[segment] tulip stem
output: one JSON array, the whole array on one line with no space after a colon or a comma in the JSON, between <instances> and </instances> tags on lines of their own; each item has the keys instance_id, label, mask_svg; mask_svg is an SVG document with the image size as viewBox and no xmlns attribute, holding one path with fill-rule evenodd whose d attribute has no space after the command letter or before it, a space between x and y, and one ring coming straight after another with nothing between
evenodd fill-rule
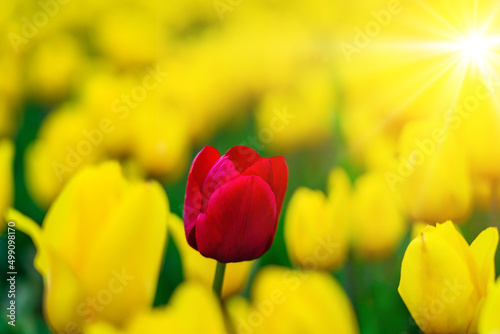
<instances>
[{"instance_id":1,"label":"tulip stem","mask_svg":"<svg viewBox=\"0 0 500 334\"><path fill-rule=\"evenodd\" d=\"M217 262L216 270L213 283L213 290L220 298L222 295L222 289L225 271L226 265L226 263Z\"/></svg>"}]
</instances>

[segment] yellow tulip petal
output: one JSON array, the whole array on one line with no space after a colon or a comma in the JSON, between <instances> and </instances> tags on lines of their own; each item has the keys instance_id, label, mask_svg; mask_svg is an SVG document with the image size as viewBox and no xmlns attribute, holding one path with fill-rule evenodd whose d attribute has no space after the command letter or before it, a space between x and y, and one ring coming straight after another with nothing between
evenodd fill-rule
<instances>
[{"instance_id":1,"label":"yellow tulip petal","mask_svg":"<svg viewBox=\"0 0 500 334\"><path fill-rule=\"evenodd\" d=\"M157 182L131 184L112 216L107 223L100 227L101 231L94 236L94 241L88 249L85 261L82 261L80 274L90 294L99 298L102 288L107 288L111 293L109 300L102 303L106 306L98 315L104 319L110 319L119 324L139 309L150 307L154 298L167 235L168 201L162 188Z\"/></svg>"},{"instance_id":2,"label":"yellow tulip petal","mask_svg":"<svg viewBox=\"0 0 500 334\"><path fill-rule=\"evenodd\" d=\"M258 333L343 333L347 334L359 332L354 312L347 296L340 286L330 274L319 272L304 272L277 267L267 267L258 274L252 288L252 295L253 310L245 321L240 323L240 327L254 329Z\"/></svg>"},{"instance_id":3,"label":"yellow tulip petal","mask_svg":"<svg viewBox=\"0 0 500 334\"><path fill-rule=\"evenodd\" d=\"M335 202L329 201L323 192L301 187L293 194L285 214L284 237L290 259L297 266L308 269L331 270L337 269L344 263L347 253L347 223L344 208L340 208Z\"/></svg>"},{"instance_id":4,"label":"yellow tulip petal","mask_svg":"<svg viewBox=\"0 0 500 334\"><path fill-rule=\"evenodd\" d=\"M495 263L494 261L499 239L498 229L496 228L490 227L477 236L471 245L470 249L477 265L479 278L481 286L483 289L483 293L486 294L486 290L490 285L494 283L495 277Z\"/></svg>"},{"instance_id":5,"label":"yellow tulip petal","mask_svg":"<svg viewBox=\"0 0 500 334\"><path fill-rule=\"evenodd\" d=\"M125 334L124 332L113 327L111 324L103 322L97 322L99 323L92 324L84 327L84 329L83 333L88 334Z\"/></svg>"},{"instance_id":6,"label":"yellow tulip petal","mask_svg":"<svg viewBox=\"0 0 500 334\"><path fill-rule=\"evenodd\" d=\"M478 328L480 334L496 334L500 333L500 318L498 313L500 309L500 279L498 279L494 287L490 290L486 299L485 300L479 319L479 323Z\"/></svg>"},{"instance_id":7,"label":"yellow tulip petal","mask_svg":"<svg viewBox=\"0 0 500 334\"><path fill-rule=\"evenodd\" d=\"M130 334L155 333L160 333L166 330L170 333L176 333L195 334L199 333L216 334L226 333L223 315L218 301L211 291L207 291L204 287L194 283L184 283L176 289L168 305L164 308L156 309L149 313L143 313L134 320L126 332Z\"/></svg>"},{"instance_id":8,"label":"yellow tulip petal","mask_svg":"<svg viewBox=\"0 0 500 334\"><path fill-rule=\"evenodd\" d=\"M47 251L49 262L49 269L44 279L44 308L45 315L52 328L59 332L63 332L68 330L68 328L74 328L73 331L81 329L86 322L94 320L95 312L87 305L88 301L83 284L77 277L76 274L66 261L48 247Z\"/></svg>"}]
</instances>

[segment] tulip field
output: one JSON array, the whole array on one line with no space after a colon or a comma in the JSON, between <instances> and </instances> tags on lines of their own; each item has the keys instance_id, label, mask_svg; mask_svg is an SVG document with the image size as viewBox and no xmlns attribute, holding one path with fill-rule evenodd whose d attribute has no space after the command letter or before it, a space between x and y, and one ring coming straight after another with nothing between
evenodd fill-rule
<instances>
[{"instance_id":1,"label":"tulip field","mask_svg":"<svg viewBox=\"0 0 500 334\"><path fill-rule=\"evenodd\" d=\"M0 305L0 334L407 334L500 334L500 255L498 251L500 218L500 3L492 0L359 0L355 1L241 0L87 0L17 0L0 2Z\"/></svg>"}]
</instances>

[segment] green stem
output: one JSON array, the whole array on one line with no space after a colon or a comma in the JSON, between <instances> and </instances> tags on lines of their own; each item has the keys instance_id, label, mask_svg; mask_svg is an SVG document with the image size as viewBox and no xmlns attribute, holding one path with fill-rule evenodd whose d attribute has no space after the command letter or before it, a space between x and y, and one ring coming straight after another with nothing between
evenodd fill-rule
<instances>
[{"instance_id":1,"label":"green stem","mask_svg":"<svg viewBox=\"0 0 500 334\"><path fill-rule=\"evenodd\" d=\"M213 290L220 298L222 295L222 290L224 277L226 265L227 264L223 263L217 262L216 270L213 283Z\"/></svg>"}]
</instances>

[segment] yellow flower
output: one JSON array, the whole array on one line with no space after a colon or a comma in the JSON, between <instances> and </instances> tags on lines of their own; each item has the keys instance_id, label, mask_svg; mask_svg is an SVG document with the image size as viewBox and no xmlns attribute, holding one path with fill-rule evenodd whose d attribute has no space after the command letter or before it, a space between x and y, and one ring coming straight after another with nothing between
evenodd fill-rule
<instances>
[{"instance_id":1,"label":"yellow flower","mask_svg":"<svg viewBox=\"0 0 500 334\"><path fill-rule=\"evenodd\" d=\"M131 149L133 157L140 163L149 174L162 178L174 179L183 173L188 162L191 145L188 126L189 121L185 116L169 110L160 110L155 99L151 97L141 105L132 117L134 123L130 133L132 137Z\"/></svg>"},{"instance_id":2,"label":"yellow flower","mask_svg":"<svg viewBox=\"0 0 500 334\"><path fill-rule=\"evenodd\" d=\"M400 190L403 200L408 212L413 219L424 221L428 223L443 222L447 220L457 220L462 221L471 210L473 192L468 162L456 134L448 128L445 123L431 119L427 119L407 123L400 137L400 149L401 157L398 170L392 178L395 189Z\"/></svg>"},{"instance_id":3,"label":"yellow flower","mask_svg":"<svg viewBox=\"0 0 500 334\"><path fill-rule=\"evenodd\" d=\"M493 284L495 275L494 258L498 242L498 230L494 228L489 228L482 232L470 246L455 228L451 221L435 226L427 226L416 239L411 242L406 251L402 263L400 284L398 290L402 298L420 329L426 333L475 333L482 301L486 294L489 286Z\"/></svg>"},{"instance_id":4,"label":"yellow flower","mask_svg":"<svg viewBox=\"0 0 500 334\"><path fill-rule=\"evenodd\" d=\"M471 167L472 172L476 175L497 181L500 179L500 122L498 118L498 109L495 97L497 96L498 91L489 92L486 87L482 89L490 94L486 101L480 101L480 105L471 111L464 110L464 116L455 116L455 118L462 121L464 127L460 128L464 144L462 149L467 152Z\"/></svg>"},{"instance_id":5,"label":"yellow flower","mask_svg":"<svg viewBox=\"0 0 500 334\"><path fill-rule=\"evenodd\" d=\"M340 333L344 334L359 333L356 317L348 298L342 288L332 276L326 273L318 272L304 272L278 267L268 267L259 272L251 291L252 303L250 304L239 298L228 302L229 313L237 334L252 333L288 333Z\"/></svg>"},{"instance_id":6,"label":"yellow flower","mask_svg":"<svg viewBox=\"0 0 500 334\"><path fill-rule=\"evenodd\" d=\"M336 100L332 83L332 78L328 75L328 71L322 68L318 70L311 70L298 80L296 86L290 89L271 93L264 97L256 114L256 118L262 143L269 144L272 149L279 150L291 151L321 143L331 138L333 133L334 115L333 110L335 106Z\"/></svg>"},{"instance_id":7,"label":"yellow flower","mask_svg":"<svg viewBox=\"0 0 500 334\"><path fill-rule=\"evenodd\" d=\"M32 93L43 101L49 103L65 97L72 89L77 82L79 74L81 74L83 59L83 52L82 47L77 39L69 35L60 33L40 43L33 52L32 56L27 64L28 82Z\"/></svg>"},{"instance_id":8,"label":"yellow flower","mask_svg":"<svg viewBox=\"0 0 500 334\"><path fill-rule=\"evenodd\" d=\"M51 207L41 228L31 220L14 211L9 213L8 218L16 222L18 228L31 236L37 248L35 266L44 279L44 304L47 320L55 331L60 332L102 320L119 326L136 313L151 306L155 294L167 232L168 201L162 187L154 182L130 182L124 179L118 163L109 162L96 167L87 167L71 180Z\"/></svg>"},{"instance_id":9,"label":"yellow flower","mask_svg":"<svg viewBox=\"0 0 500 334\"><path fill-rule=\"evenodd\" d=\"M391 191L382 174L375 172L371 172L357 178L352 198L352 219L351 236L354 249L360 255L365 258L380 258L392 253L399 245L407 230L407 227L404 215L397 202L395 196Z\"/></svg>"},{"instance_id":10,"label":"yellow flower","mask_svg":"<svg viewBox=\"0 0 500 334\"><path fill-rule=\"evenodd\" d=\"M155 14L144 9L139 6L128 6L123 4L120 6L113 6L99 18L97 20L95 35L94 37L100 50L120 65L127 66L137 64L152 63L156 58L158 51L160 39L158 37L159 29Z\"/></svg>"},{"instance_id":11,"label":"yellow flower","mask_svg":"<svg viewBox=\"0 0 500 334\"><path fill-rule=\"evenodd\" d=\"M105 134L100 127L96 127L89 119L88 115L77 107L71 106L66 106L51 113L45 120L40 129L36 140L31 144L26 153L26 178L29 191L36 202L42 207L48 207L57 195L65 183L82 167L96 162L103 157L103 147L102 142Z\"/></svg>"},{"instance_id":12,"label":"yellow flower","mask_svg":"<svg viewBox=\"0 0 500 334\"><path fill-rule=\"evenodd\" d=\"M128 334L159 333L166 332L170 333L195 334L201 333L214 334L221 334L226 332L223 314L217 299L210 291L199 285L192 283L184 283L176 289L167 306L142 312L130 321L123 330L119 330L108 323L100 323L91 325L86 328L85 334Z\"/></svg>"},{"instance_id":13,"label":"yellow flower","mask_svg":"<svg viewBox=\"0 0 500 334\"><path fill-rule=\"evenodd\" d=\"M1 43L0 44L0 48L2 51L0 55L0 73L3 73L0 77L0 137L5 136L9 136L15 133L17 128L15 122L18 116L18 109L20 91L22 86L21 83L21 62L14 56L2 49Z\"/></svg>"},{"instance_id":14,"label":"yellow flower","mask_svg":"<svg viewBox=\"0 0 500 334\"><path fill-rule=\"evenodd\" d=\"M346 260L348 245L347 227L348 223L348 210L349 181L347 175L341 170L334 170L331 175L330 198L327 198L323 192L304 188L297 189L289 202L285 217L284 234L285 241L290 259L297 266L309 269L317 269L330 271L340 268Z\"/></svg>"},{"instance_id":15,"label":"yellow flower","mask_svg":"<svg viewBox=\"0 0 500 334\"><path fill-rule=\"evenodd\" d=\"M478 327L480 334L496 334L500 333L500 317L498 316L498 312L500 308L500 277L494 286L488 291L488 295L484 302L482 311L480 315Z\"/></svg>"},{"instance_id":16,"label":"yellow flower","mask_svg":"<svg viewBox=\"0 0 500 334\"><path fill-rule=\"evenodd\" d=\"M208 290L211 290L215 272L216 264L215 260L203 257L200 253L192 248L187 242L184 229L183 222L177 215L171 214L169 220L169 231L172 236L181 256L182 265L184 277L186 281L198 282ZM222 294L224 298L237 293L241 291L247 283L253 263L253 261L233 263L227 264Z\"/></svg>"},{"instance_id":17,"label":"yellow flower","mask_svg":"<svg viewBox=\"0 0 500 334\"><path fill-rule=\"evenodd\" d=\"M4 230L5 227L4 222L4 215L8 207L12 206L13 180L13 164L14 146L10 141L6 140L2 140L0 143L0 232Z\"/></svg>"}]
</instances>

